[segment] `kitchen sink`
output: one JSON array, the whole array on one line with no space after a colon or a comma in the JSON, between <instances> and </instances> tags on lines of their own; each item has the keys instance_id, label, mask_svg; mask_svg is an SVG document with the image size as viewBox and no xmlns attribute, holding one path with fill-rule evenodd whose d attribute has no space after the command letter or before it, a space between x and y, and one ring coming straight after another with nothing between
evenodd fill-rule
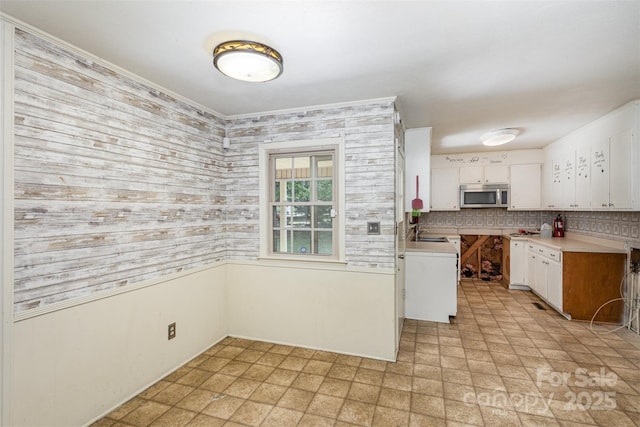
<instances>
[{"instance_id":1,"label":"kitchen sink","mask_svg":"<svg viewBox=\"0 0 640 427\"><path fill-rule=\"evenodd\" d=\"M422 242L448 242L448 239L445 237L420 237L415 241Z\"/></svg>"}]
</instances>

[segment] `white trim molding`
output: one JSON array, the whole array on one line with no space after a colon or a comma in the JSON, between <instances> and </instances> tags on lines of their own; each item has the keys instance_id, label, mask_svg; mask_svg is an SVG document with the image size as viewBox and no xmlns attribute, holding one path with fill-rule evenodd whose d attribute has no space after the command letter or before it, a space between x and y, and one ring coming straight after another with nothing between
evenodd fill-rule
<instances>
[{"instance_id":1,"label":"white trim molding","mask_svg":"<svg viewBox=\"0 0 640 427\"><path fill-rule=\"evenodd\" d=\"M14 93L14 41L15 27L10 23L0 19L0 29L2 43L0 47L0 92L2 100L0 106L0 120L2 124L2 133L0 137L0 145L2 164L2 172L0 176L0 185L2 189L2 208L0 212L0 232L1 236L0 257L0 267L2 288L0 292L0 341L2 348L0 355L0 425L9 425L10 415L9 411L10 405L10 383L13 316L13 220L14 216L13 207L14 186L13 181L13 145L14 123L13 105Z\"/></svg>"}]
</instances>

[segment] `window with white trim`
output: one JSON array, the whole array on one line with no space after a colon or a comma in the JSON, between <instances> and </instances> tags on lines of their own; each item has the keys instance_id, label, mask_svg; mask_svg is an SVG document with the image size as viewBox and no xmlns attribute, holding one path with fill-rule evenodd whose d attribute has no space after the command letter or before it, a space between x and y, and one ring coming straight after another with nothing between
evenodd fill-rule
<instances>
[{"instance_id":1,"label":"window with white trim","mask_svg":"<svg viewBox=\"0 0 640 427\"><path fill-rule=\"evenodd\" d=\"M331 258L336 257L336 204L335 167L336 149L328 150L284 152L270 152L269 157L269 213L270 217L269 250L270 254L309 255Z\"/></svg>"},{"instance_id":2,"label":"window with white trim","mask_svg":"<svg viewBox=\"0 0 640 427\"><path fill-rule=\"evenodd\" d=\"M340 137L327 139L289 141L261 144L259 149L260 233L260 257L265 259L296 260L311 262L336 262L341 264L345 262L345 213L343 207L345 203L344 139Z\"/></svg>"}]
</instances>

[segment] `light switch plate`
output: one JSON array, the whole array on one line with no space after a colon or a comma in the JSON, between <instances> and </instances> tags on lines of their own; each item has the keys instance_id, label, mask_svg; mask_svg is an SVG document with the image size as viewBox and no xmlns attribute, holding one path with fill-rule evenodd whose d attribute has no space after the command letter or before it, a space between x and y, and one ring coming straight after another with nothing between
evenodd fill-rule
<instances>
[{"instance_id":1,"label":"light switch plate","mask_svg":"<svg viewBox=\"0 0 640 427\"><path fill-rule=\"evenodd\" d=\"M380 223L378 222L368 222L367 225L367 234L372 235L379 235L380 233Z\"/></svg>"}]
</instances>

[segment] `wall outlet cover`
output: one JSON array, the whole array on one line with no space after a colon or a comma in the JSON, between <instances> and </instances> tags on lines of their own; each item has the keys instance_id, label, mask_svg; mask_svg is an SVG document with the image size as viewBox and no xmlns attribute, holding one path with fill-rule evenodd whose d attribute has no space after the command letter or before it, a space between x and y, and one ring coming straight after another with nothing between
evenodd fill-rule
<instances>
[{"instance_id":1,"label":"wall outlet cover","mask_svg":"<svg viewBox=\"0 0 640 427\"><path fill-rule=\"evenodd\" d=\"M379 235L380 233L380 222L368 222L367 225L367 234L374 235Z\"/></svg>"}]
</instances>

